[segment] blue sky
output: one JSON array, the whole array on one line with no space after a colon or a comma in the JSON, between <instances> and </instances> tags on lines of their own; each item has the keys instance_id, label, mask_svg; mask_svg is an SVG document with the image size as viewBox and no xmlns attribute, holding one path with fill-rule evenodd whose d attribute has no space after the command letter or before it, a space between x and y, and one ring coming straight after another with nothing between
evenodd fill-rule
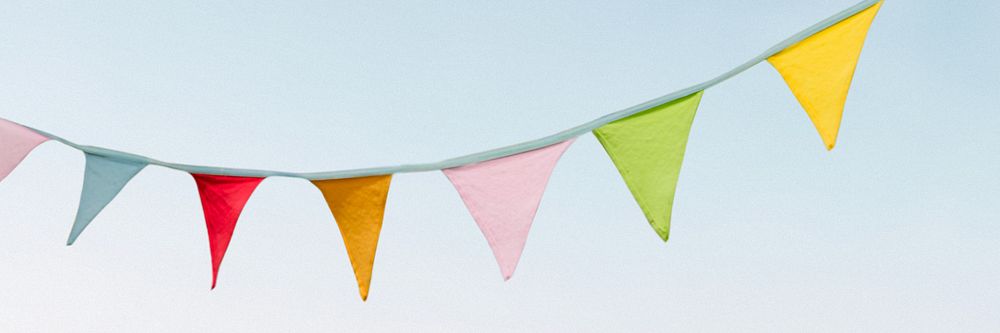
<instances>
[{"instance_id":1,"label":"blue sky","mask_svg":"<svg viewBox=\"0 0 1000 333\"><path fill-rule=\"evenodd\" d=\"M218 289L209 292L211 268L203 218L193 179L182 173L152 166L137 176L71 248L64 246L76 208L83 172L83 154L55 143L42 144L0 187L0 283L0 328L10 331L463 331L607 331L611 330L758 331L986 331L1000 329L995 309L1000 307L1000 200L997 195L1000 154L1000 48L996 42L1000 4L988 1L886 1L869 35L848 100L837 149L827 153L807 118L776 72L764 63L706 92L693 128L675 203L670 243L663 244L648 225L596 139L583 135L565 155L554 172L514 279L504 283L485 241L446 178L436 172L397 175L393 181L368 303L361 303L340 236L319 192L302 179L267 178L247 205L221 270ZM9 1L0 13L0 116L86 143L139 153L174 162L299 171L318 171L438 160L543 136L713 77L854 2L777 0L689 2L626 1L560 2L513 1L310 2L91 2Z\"/></svg>"}]
</instances>

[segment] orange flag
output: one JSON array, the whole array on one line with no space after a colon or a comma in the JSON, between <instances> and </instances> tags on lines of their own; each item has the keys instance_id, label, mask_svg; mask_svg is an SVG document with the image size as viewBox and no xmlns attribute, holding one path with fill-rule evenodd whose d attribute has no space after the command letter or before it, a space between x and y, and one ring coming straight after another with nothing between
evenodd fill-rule
<instances>
[{"instance_id":1,"label":"orange flag","mask_svg":"<svg viewBox=\"0 0 1000 333\"><path fill-rule=\"evenodd\" d=\"M344 179L318 180L311 181L322 193L334 217L342 235L357 281L362 301L367 299L378 240L382 224L387 197L391 179L391 175L374 176Z\"/></svg>"}]
</instances>

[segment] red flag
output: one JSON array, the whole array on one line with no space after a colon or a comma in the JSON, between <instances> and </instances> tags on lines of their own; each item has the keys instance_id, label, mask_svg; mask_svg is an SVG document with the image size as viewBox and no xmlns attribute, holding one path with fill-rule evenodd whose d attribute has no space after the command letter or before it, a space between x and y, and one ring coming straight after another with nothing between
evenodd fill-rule
<instances>
[{"instance_id":1,"label":"red flag","mask_svg":"<svg viewBox=\"0 0 1000 333\"><path fill-rule=\"evenodd\" d=\"M227 176L199 174L192 174L197 184L206 220L213 267L212 289L215 288L218 271L234 231L235 226L242 210L254 190L264 178Z\"/></svg>"}]
</instances>

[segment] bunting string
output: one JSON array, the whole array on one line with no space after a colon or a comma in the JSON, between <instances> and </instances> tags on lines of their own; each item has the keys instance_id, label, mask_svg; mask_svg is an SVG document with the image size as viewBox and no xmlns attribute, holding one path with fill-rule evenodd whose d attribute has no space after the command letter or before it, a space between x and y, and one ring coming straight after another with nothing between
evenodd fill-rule
<instances>
[{"instance_id":1,"label":"bunting string","mask_svg":"<svg viewBox=\"0 0 1000 333\"><path fill-rule=\"evenodd\" d=\"M674 92L542 138L436 162L321 172L295 172L202 166L165 162L145 156L100 147L81 145L55 135L0 118L0 182L35 148L46 141L57 141L84 152L86 160L83 185L77 213L66 244L71 245L133 177L151 164L187 172L192 176L201 199L208 235L212 267L212 289L216 286L219 270L243 208L261 181L268 177L292 177L310 180L323 196L338 226L363 300L368 298L375 258L391 181L394 174L440 170L453 185L490 246L505 281L511 278L525 248L526 240L549 179L560 158L577 137L590 132L598 139L653 229L663 241L668 241L674 198L690 131L705 90L766 60L777 70L814 125L825 147L830 151L835 145L848 92L869 27L882 4L882 0L865 0L790 37L737 67L710 80Z\"/></svg>"},{"instance_id":2,"label":"bunting string","mask_svg":"<svg viewBox=\"0 0 1000 333\"><path fill-rule=\"evenodd\" d=\"M569 129L541 138L512 145L430 163L412 164L320 172L294 172L271 170L262 170L194 165L167 162L140 155L99 147L81 145L47 132L31 128L40 134L50 139L60 142L87 153L143 162L192 173L253 177L265 177L278 176L311 179L336 179L389 174L433 171L445 169L512 155L547 146L579 136L609 123L709 88L745 71L768 58L805 39L864 10L872 8L875 4L881 4L882 0L865 0L817 23L777 44L735 68L707 81L679 90L604 116Z\"/></svg>"}]
</instances>

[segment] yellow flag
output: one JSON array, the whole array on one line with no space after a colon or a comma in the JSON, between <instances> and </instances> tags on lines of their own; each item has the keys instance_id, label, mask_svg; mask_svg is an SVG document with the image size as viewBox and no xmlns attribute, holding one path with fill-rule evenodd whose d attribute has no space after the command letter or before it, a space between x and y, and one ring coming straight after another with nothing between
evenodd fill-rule
<instances>
[{"instance_id":1,"label":"yellow flag","mask_svg":"<svg viewBox=\"0 0 1000 333\"><path fill-rule=\"evenodd\" d=\"M858 59L869 28L882 3L881 0L872 6L789 47L767 59L782 76L813 122L828 150L833 149L838 134L845 102Z\"/></svg>"},{"instance_id":2,"label":"yellow flag","mask_svg":"<svg viewBox=\"0 0 1000 333\"><path fill-rule=\"evenodd\" d=\"M388 191L392 175L375 176L345 179L317 180L311 181L322 193L336 221L342 236L358 283L360 295L363 300L367 299L376 249L381 228Z\"/></svg>"}]
</instances>

